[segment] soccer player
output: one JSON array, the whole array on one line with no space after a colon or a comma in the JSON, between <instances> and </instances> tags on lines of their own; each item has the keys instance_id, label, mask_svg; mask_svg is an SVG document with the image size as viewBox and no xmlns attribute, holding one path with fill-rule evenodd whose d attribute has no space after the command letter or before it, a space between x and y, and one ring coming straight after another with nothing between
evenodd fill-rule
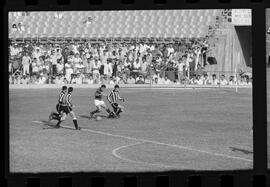
<instances>
[{"instance_id":1,"label":"soccer player","mask_svg":"<svg viewBox=\"0 0 270 187\"><path fill-rule=\"evenodd\" d=\"M60 106L61 118L59 119L57 124L56 125L57 129L58 128L60 127L60 123L66 119L67 114L71 114L69 115L73 118L73 122L76 130L80 130L82 128L78 127L77 119L75 114L73 110L72 112L73 103L72 105L72 98L71 93L73 92L73 88L71 87L68 88L68 93L64 96L63 100L63 104Z\"/></svg>"},{"instance_id":2,"label":"soccer player","mask_svg":"<svg viewBox=\"0 0 270 187\"><path fill-rule=\"evenodd\" d=\"M103 84L102 86L101 84L101 87L97 89L95 93L95 97L94 102L97 109L91 112L90 113L90 118L92 118L95 113L97 113L101 112L101 108L103 108L107 111L109 115L108 117L110 118L114 116L114 113L110 111L110 110L106 105L104 101L102 100L102 96L107 96L103 94L104 91L106 87L107 86Z\"/></svg>"},{"instance_id":3,"label":"soccer player","mask_svg":"<svg viewBox=\"0 0 270 187\"><path fill-rule=\"evenodd\" d=\"M56 111L58 112L52 112L49 117L49 121L54 120L52 119L59 120L61 116L60 110L60 107L63 103L63 99L66 94L67 90L67 86L63 86L58 98L58 103L56 105Z\"/></svg>"},{"instance_id":4,"label":"soccer player","mask_svg":"<svg viewBox=\"0 0 270 187\"><path fill-rule=\"evenodd\" d=\"M117 100L122 100L124 103L125 99L120 97L119 90L119 85L115 85L114 88L107 97L107 98L113 109L117 118L121 117L120 116L120 113L123 112L124 108L124 106L119 105L117 102Z\"/></svg>"}]
</instances>

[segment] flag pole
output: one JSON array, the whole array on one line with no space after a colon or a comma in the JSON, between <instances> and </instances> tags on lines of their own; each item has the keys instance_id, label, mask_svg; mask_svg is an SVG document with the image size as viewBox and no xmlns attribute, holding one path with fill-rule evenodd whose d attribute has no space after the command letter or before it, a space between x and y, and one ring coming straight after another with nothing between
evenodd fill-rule
<instances>
[{"instance_id":1,"label":"flag pole","mask_svg":"<svg viewBox=\"0 0 270 187\"><path fill-rule=\"evenodd\" d=\"M236 93L238 93L238 86L237 73L237 64L235 68L235 72L236 84L236 88L235 86L236 90L235 88Z\"/></svg>"},{"instance_id":2,"label":"flag pole","mask_svg":"<svg viewBox=\"0 0 270 187\"><path fill-rule=\"evenodd\" d=\"M240 60L240 52L238 52L237 55L237 61L235 70L236 84L236 93L238 93L238 85L237 72L238 64Z\"/></svg>"}]
</instances>

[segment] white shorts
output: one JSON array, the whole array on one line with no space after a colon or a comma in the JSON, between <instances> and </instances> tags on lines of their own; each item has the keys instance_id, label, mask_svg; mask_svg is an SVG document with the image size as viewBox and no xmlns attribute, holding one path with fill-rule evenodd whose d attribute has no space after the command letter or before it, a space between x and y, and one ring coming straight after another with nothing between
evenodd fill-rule
<instances>
[{"instance_id":1,"label":"white shorts","mask_svg":"<svg viewBox=\"0 0 270 187\"><path fill-rule=\"evenodd\" d=\"M95 98L94 102L96 107L103 105L105 105L105 102L102 100L96 100Z\"/></svg>"}]
</instances>

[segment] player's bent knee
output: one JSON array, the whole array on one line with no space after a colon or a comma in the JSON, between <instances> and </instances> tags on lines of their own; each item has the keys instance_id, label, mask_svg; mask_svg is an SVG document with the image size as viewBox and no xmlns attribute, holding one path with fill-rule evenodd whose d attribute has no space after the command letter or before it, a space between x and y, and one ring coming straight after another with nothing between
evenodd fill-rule
<instances>
[{"instance_id":1,"label":"player's bent knee","mask_svg":"<svg viewBox=\"0 0 270 187\"><path fill-rule=\"evenodd\" d=\"M72 111L71 110L70 115L73 119L76 119L76 116L74 112Z\"/></svg>"}]
</instances>

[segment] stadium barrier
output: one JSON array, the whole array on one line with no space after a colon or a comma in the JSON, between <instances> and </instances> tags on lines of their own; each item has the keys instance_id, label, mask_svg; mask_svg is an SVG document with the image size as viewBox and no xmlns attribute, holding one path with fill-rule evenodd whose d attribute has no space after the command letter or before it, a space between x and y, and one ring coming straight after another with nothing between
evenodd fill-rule
<instances>
[{"instance_id":1,"label":"stadium barrier","mask_svg":"<svg viewBox=\"0 0 270 187\"><path fill-rule=\"evenodd\" d=\"M125 88L147 89L151 88L156 89L189 89L202 88L200 89L207 88L213 88L217 89L222 88L230 88L235 89L235 86L230 85L226 85L221 87L210 85L204 86L206 85L185 85L187 86L181 85L169 85L159 84L155 85L145 84L141 85L137 84L120 84L120 87ZM60 87L66 85L64 84L25 84L27 85L19 84L12 84L14 85L9 85L9 89L52 89L56 88L57 89ZM100 87L100 84L67 84L67 86L71 86L75 88L96 88ZM252 86L248 85L240 85L239 88L252 88ZM106 84L107 88L113 88L114 86L114 84Z\"/></svg>"},{"instance_id":2,"label":"stadium barrier","mask_svg":"<svg viewBox=\"0 0 270 187\"><path fill-rule=\"evenodd\" d=\"M77 84L72 81L81 75L79 74L72 74L72 78L73 77L67 85L71 85L75 88L96 88L100 86L100 84L106 84L108 88L112 88L115 84L119 84L122 88L237 88L239 87L244 88L251 88L252 84L249 77L251 75L249 72L249 76L244 73L241 74L233 72L212 72L201 71L191 72L185 71L181 72L175 71L161 71L159 72L137 73L131 72L125 73L121 72L117 73L120 78L123 82L109 82L112 78L111 76L107 78L101 78L105 80L98 79L98 81L93 80L96 84L87 84L85 81L81 84ZM11 89L21 89L44 88L57 88L65 83L57 84L53 83L47 84L33 84L10 84L9 87ZM132 77L137 79L134 79L134 83L130 83L123 80L128 77ZM94 76L90 73L85 73L84 77ZM141 83L135 83L139 79L144 81ZM159 82L160 80L164 81L166 78L168 82ZM47 82L55 82L50 80ZM213 77L216 77L214 82Z\"/></svg>"}]
</instances>

